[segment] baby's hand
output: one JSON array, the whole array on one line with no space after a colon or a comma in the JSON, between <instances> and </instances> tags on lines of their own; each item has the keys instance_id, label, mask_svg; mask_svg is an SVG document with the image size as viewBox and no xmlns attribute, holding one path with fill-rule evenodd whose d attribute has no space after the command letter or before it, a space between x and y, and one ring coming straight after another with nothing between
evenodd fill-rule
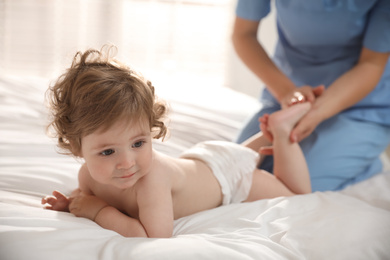
<instances>
[{"instance_id":1,"label":"baby's hand","mask_svg":"<svg viewBox=\"0 0 390 260\"><path fill-rule=\"evenodd\" d=\"M47 196L43 198L42 197L41 203L43 204L45 209L49 209L52 210L69 212L69 208L68 207L70 202L68 198L65 195L58 191L53 191L52 195ZM49 205L44 205L47 204Z\"/></svg>"},{"instance_id":2,"label":"baby's hand","mask_svg":"<svg viewBox=\"0 0 390 260\"><path fill-rule=\"evenodd\" d=\"M90 219L94 221L96 217L100 210L108 205L106 202L93 195L88 194L81 191L81 190L77 190L72 193L70 200L69 209L70 212L78 217L82 217Z\"/></svg>"}]
</instances>

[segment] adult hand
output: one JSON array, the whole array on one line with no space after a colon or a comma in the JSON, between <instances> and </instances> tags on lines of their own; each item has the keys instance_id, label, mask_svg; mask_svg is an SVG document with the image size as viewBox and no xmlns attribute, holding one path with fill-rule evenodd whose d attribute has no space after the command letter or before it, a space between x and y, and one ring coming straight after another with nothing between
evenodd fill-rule
<instances>
[{"instance_id":1,"label":"adult hand","mask_svg":"<svg viewBox=\"0 0 390 260\"><path fill-rule=\"evenodd\" d=\"M321 85L313 88L309 86L303 86L299 88L297 88L287 93L280 101L282 109L290 106L296 104L306 102L314 103L315 99L323 93L325 89L324 85Z\"/></svg>"},{"instance_id":2,"label":"adult hand","mask_svg":"<svg viewBox=\"0 0 390 260\"><path fill-rule=\"evenodd\" d=\"M55 191L52 192L52 195L49 195L43 198L42 198L41 202L44 206L45 205L44 208L47 209L59 211L69 212L69 203L70 203L69 199L65 195L60 192L55 190ZM44 204L49 204L47 205Z\"/></svg>"},{"instance_id":3,"label":"adult hand","mask_svg":"<svg viewBox=\"0 0 390 260\"><path fill-rule=\"evenodd\" d=\"M82 217L90 219L94 221L99 211L108 205L106 202L95 196L84 192L79 189L76 189L72 194L70 198L69 211L73 214L78 217Z\"/></svg>"},{"instance_id":4,"label":"adult hand","mask_svg":"<svg viewBox=\"0 0 390 260\"><path fill-rule=\"evenodd\" d=\"M299 142L311 134L318 125L322 120L317 110L314 109L314 105L313 107L298 123L291 132L290 137L291 142ZM285 103L284 106L289 106L307 101L314 104L317 98L322 95L325 90L324 84L316 87L312 88L308 86L304 86L298 89L298 91L294 92L290 99L290 103ZM283 109L283 103L282 106Z\"/></svg>"}]
</instances>

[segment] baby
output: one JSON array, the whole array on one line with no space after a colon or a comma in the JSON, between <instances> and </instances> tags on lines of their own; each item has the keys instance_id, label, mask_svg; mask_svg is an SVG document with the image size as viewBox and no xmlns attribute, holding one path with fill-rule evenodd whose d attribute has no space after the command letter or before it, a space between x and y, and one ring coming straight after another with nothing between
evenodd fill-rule
<instances>
[{"instance_id":1,"label":"baby","mask_svg":"<svg viewBox=\"0 0 390 260\"><path fill-rule=\"evenodd\" d=\"M89 218L104 228L115 231L126 237L172 237L174 220L201 211L232 203L248 202L263 199L311 192L310 179L306 163L298 144L289 142L289 135L293 127L310 108L310 103L297 104L287 109L262 118L262 128L268 136L272 136L275 164L274 175L256 168L259 161L258 149L270 142L263 135L256 136L246 142L246 146L224 141L210 141L201 143L183 153L180 158L169 157L153 149L152 139L164 138L167 128L163 121L166 110L165 104L156 99L153 85L137 73L110 56L110 49L100 51L91 49L83 53L77 53L71 66L48 91L53 120L50 126L54 129L58 138L58 146L69 154L85 160L79 171L79 187L68 197L57 191L41 200L47 209L70 212L79 217Z\"/></svg>"}]
</instances>

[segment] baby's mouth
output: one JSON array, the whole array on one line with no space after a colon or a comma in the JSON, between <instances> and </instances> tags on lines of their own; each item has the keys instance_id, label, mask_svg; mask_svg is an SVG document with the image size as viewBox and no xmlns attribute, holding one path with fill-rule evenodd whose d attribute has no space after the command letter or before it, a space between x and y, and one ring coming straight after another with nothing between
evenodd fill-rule
<instances>
[{"instance_id":1,"label":"baby's mouth","mask_svg":"<svg viewBox=\"0 0 390 260\"><path fill-rule=\"evenodd\" d=\"M127 174L120 177L118 177L123 179L132 177L135 173L129 173L131 174Z\"/></svg>"}]
</instances>

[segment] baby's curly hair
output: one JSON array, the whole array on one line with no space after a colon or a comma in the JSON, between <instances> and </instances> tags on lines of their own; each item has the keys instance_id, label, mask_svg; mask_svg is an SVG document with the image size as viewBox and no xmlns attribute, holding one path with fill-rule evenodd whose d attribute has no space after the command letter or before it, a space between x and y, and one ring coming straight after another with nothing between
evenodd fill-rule
<instances>
[{"instance_id":1,"label":"baby's curly hair","mask_svg":"<svg viewBox=\"0 0 390 260\"><path fill-rule=\"evenodd\" d=\"M112 57L112 53L117 49L113 46L103 46L102 50L90 49L84 52L77 52L69 69L62 75L58 79L54 85L49 87L46 97L50 107L52 119L47 129L55 129L55 135L58 139L58 145L65 154L72 154L76 156L81 156L81 138L98 130L105 131L117 121L123 119L131 121L147 118L150 128L155 134L153 138L164 138L167 132L167 128L163 121L167 109L166 105L155 97L154 88L150 81L146 80L138 73L132 70Z\"/></svg>"}]
</instances>

